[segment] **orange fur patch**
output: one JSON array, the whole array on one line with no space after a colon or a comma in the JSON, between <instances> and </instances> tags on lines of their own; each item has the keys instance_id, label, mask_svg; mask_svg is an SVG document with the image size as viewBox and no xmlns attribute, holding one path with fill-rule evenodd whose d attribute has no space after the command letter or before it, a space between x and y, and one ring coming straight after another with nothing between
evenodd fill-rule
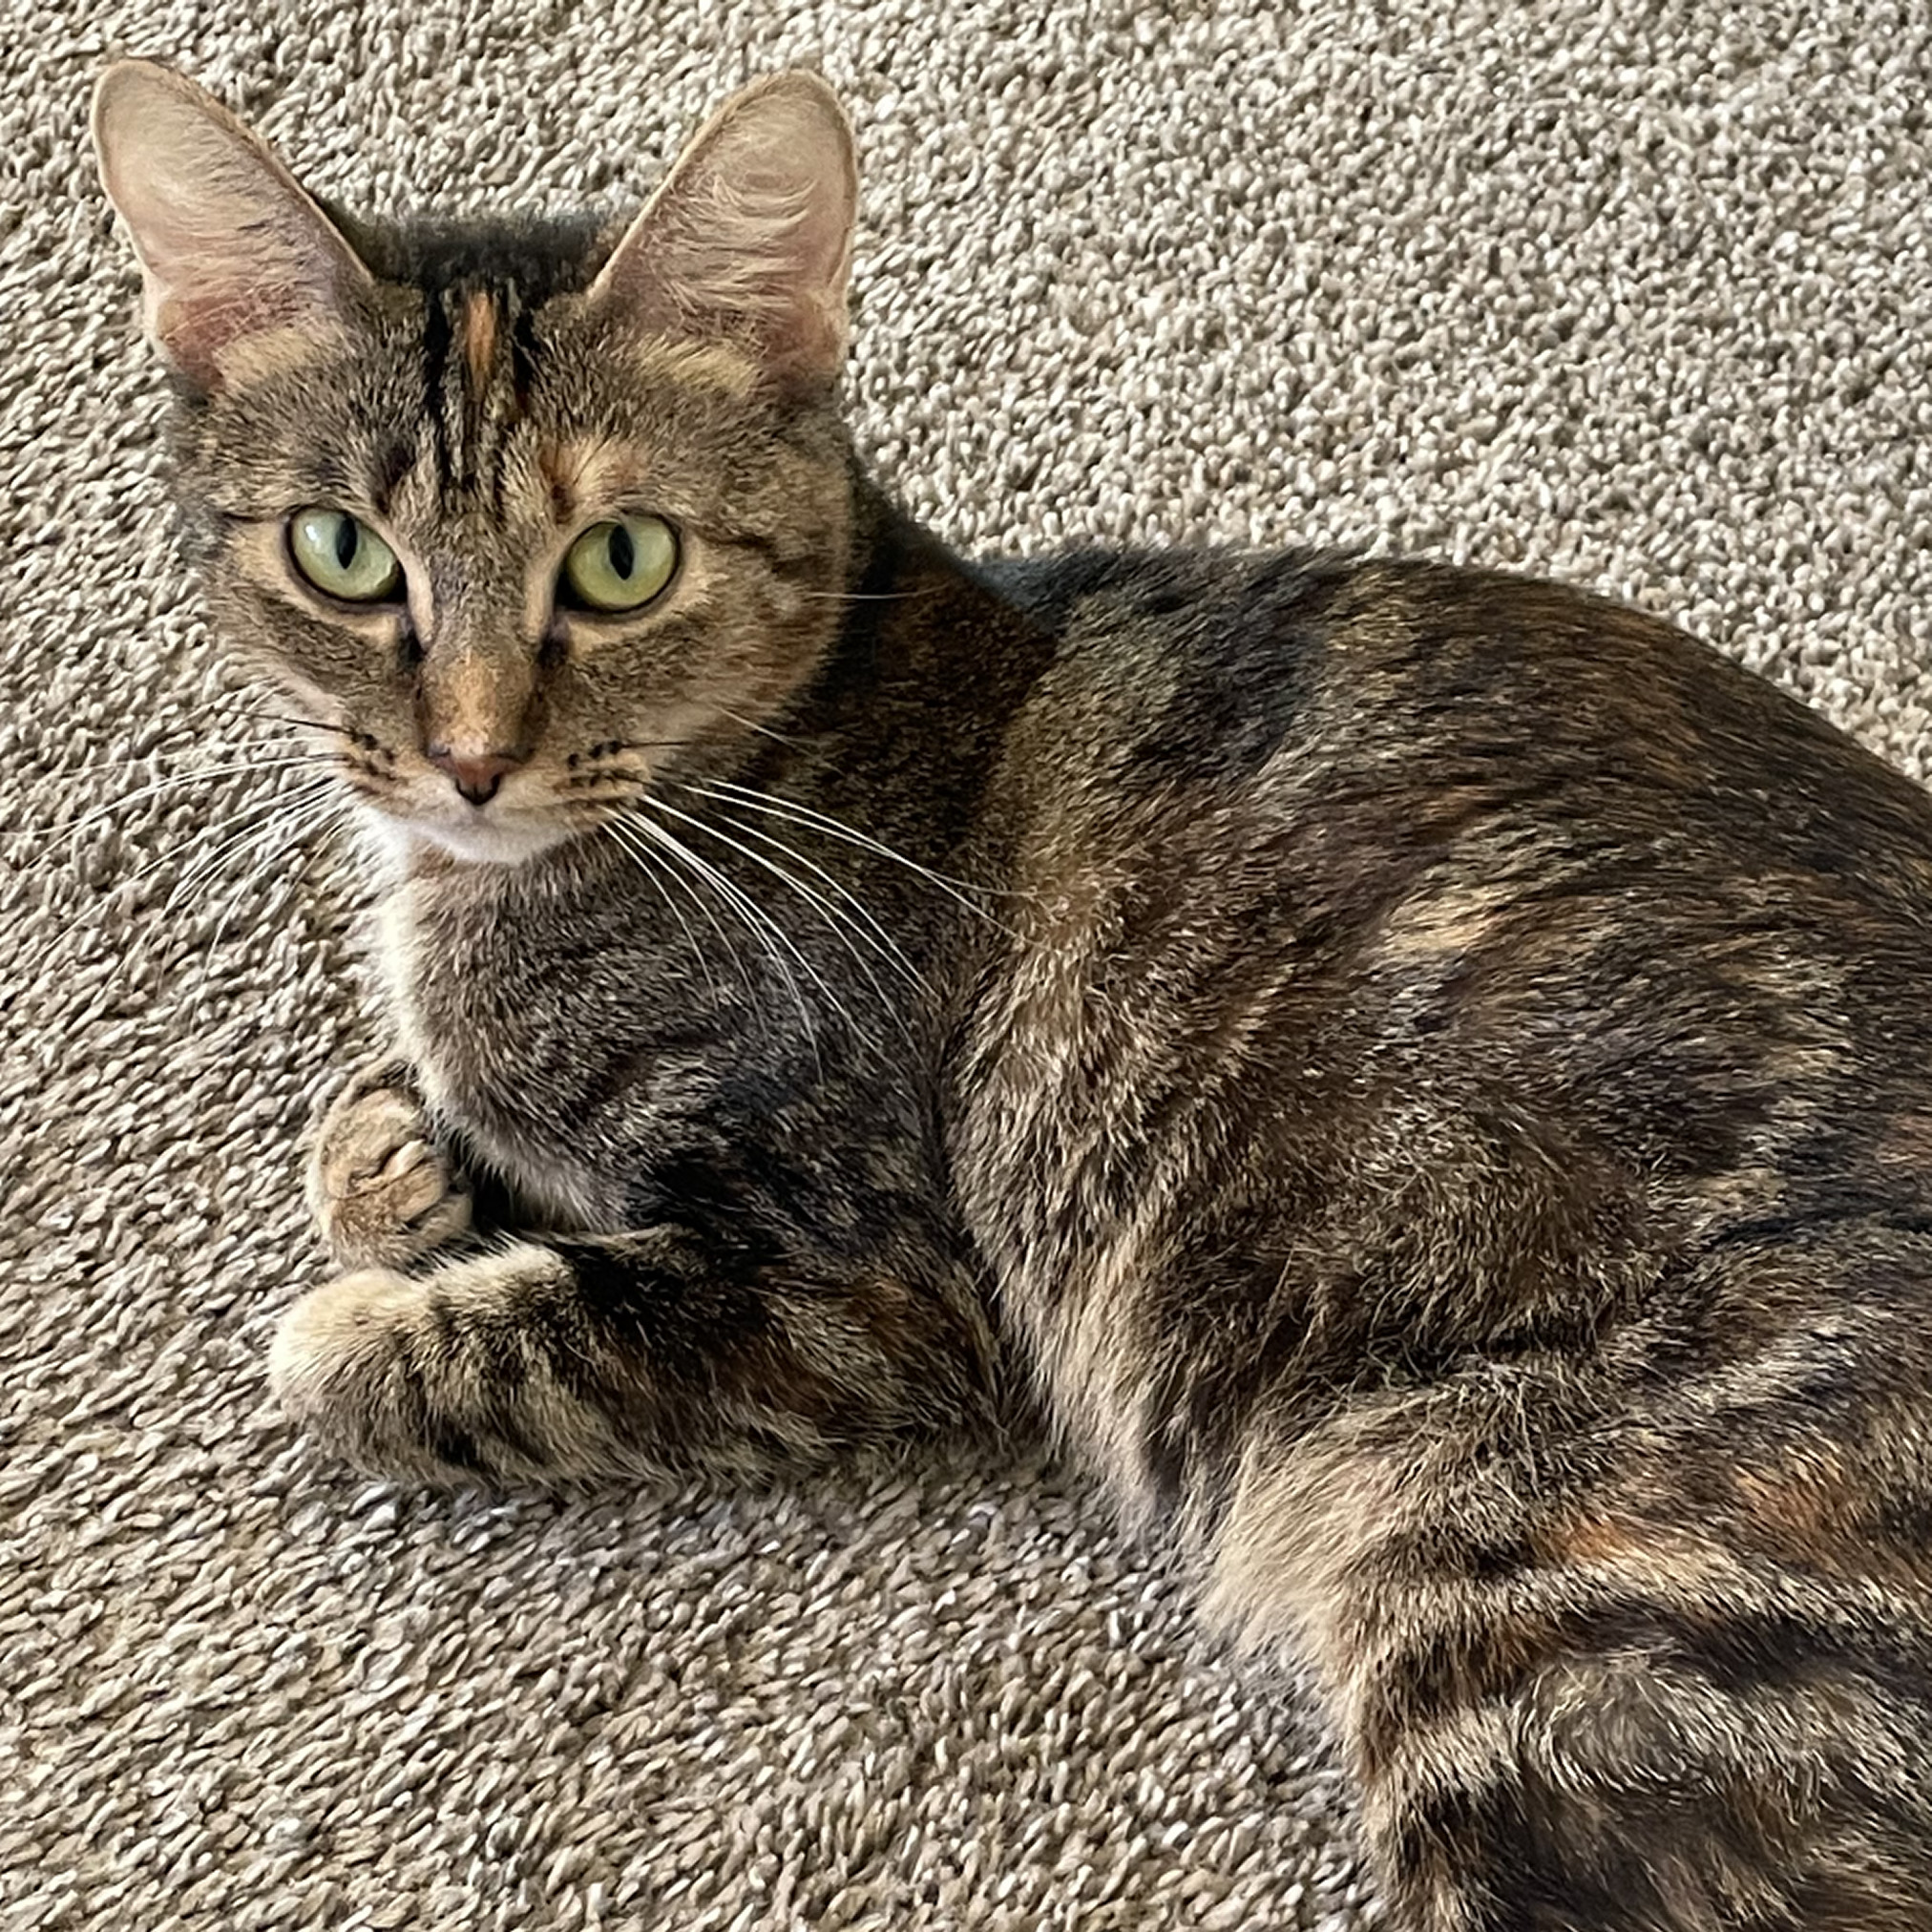
<instances>
[{"instance_id":1,"label":"orange fur patch","mask_svg":"<svg viewBox=\"0 0 1932 1932\"><path fill-rule=\"evenodd\" d=\"M587 459L582 445L570 446L547 443L537 452L536 468L548 491L553 513L558 525L567 525L575 519L578 488Z\"/></svg>"},{"instance_id":2,"label":"orange fur patch","mask_svg":"<svg viewBox=\"0 0 1932 1932\"><path fill-rule=\"evenodd\" d=\"M462 328L465 359L472 381L479 388L486 380L494 361L496 342L497 321L494 302L487 292L480 290L470 294L465 306Z\"/></svg>"}]
</instances>

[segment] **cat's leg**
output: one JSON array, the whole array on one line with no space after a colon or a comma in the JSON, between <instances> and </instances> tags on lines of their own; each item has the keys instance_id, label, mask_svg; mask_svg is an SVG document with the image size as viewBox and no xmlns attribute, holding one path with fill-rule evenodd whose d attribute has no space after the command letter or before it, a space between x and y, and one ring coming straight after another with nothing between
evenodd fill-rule
<instances>
[{"instance_id":1,"label":"cat's leg","mask_svg":"<svg viewBox=\"0 0 1932 1932\"><path fill-rule=\"evenodd\" d=\"M1490 1364L1434 1386L1363 1396L1296 1440L1252 1438L1219 1527L1215 1609L1256 1641L1282 1641L1318 1667L1361 1790L1370 1858L1400 1932L1922 1932L1932 1922L1932 1466L1923 1417L1932 1353L1907 1268L1932 1281L1932 1242L1883 1230L1863 1245L1838 1229L1817 1247L1720 1260L1844 1284L1828 1318L1809 1287L1774 1319L1775 1287L1717 1323L1698 1368L1599 1381L1574 1362ZM1695 1314L1657 1325L1658 1354L1696 1332Z\"/></svg>"},{"instance_id":2,"label":"cat's leg","mask_svg":"<svg viewBox=\"0 0 1932 1932\"><path fill-rule=\"evenodd\" d=\"M435 1136L408 1063L387 1055L360 1068L325 1114L308 1165L305 1192L317 1225L334 1258L345 1267L402 1268L461 1238L472 1226L471 1190Z\"/></svg>"},{"instance_id":3,"label":"cat's leg","mask_svg":"<svg viewBox=\"0 0 1932 1932\"><path fill-rule=\"evenodd\" d=\"M271 1352L271 1381L285 1410L328 1449L370 1471L424 1479L520 1480L705 1471L740 1476L822 1460L855 1446L956 1425L986 1409L991 1384L992 1338L972 1283L910 1267L846 1271L779 1261L747 1265L745 1236L669 1226L611 1236L531 1239L444 1263L413 1278L388 1269L361 1270L306 1295L284 1316Z\"/></svg>"}]
</instances>

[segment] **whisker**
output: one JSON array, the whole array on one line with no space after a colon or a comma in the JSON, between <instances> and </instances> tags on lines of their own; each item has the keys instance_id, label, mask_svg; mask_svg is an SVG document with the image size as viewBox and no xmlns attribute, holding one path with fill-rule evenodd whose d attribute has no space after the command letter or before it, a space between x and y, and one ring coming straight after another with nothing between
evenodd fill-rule
<instances>
[{"instance_id":1,"label":"whisker","mask_svg":"<svg viewBox=\"0 0 1932 1932\"><path fill-rule=\"evenodd\" d=\"M253 825L264 822L291 804L306 804L322 796L326 788L324 781L298 792L293 799L280 797L244 808L235 816L246 816ZM179 861L184 848L178 843L164 850L126 878L117 882L112 890L123 891L141 882L166 867ZM201 839L221 833L227 827L218 825L201 828L189 836L185 846L190 850Z\"/></svg>"},{"instance_id":2,"label":"whisker","mask_svg":"<svg viewBox=\"0 0 1932 1932\"><path fill-rule=\"evenodd\" d=\"M564 782L568 789L586 789L601 785L626 784L635 787L641 787L648 782L649 773L626 767L614 767L607 769L573 772Z\"/></svg>"},{"instance_id":3,"label":"whisker","mask_svg":"<svg viewBox=\"0 0 1932 1932\"><path fill-rule=\"evenodd\" d=\"M711 990L714 1001L722 1003L719 986L712 974L708 959L690 923L669 892L659 873L659 863L646 845L633 843L624 836L624 829L613 820L603 819L597 829L608 834L648 881L682 930Z\"/></svg>"},{"instance_id":4,"label":"whisker","mask_svg":"<svg viewBox=\"0 0 1932 1932\"><path fill-rule=\"evenodd\" d=\"M703 794L743 809L747 808L789 819L870 850L909 870L948 893L964 908L1003 932L1007 928L966 894L992 891L935 872L881 842L810 808L719 779L706 785L688 784L682 788Z\"/></svg>"},{"instance_id":5,"label":"whisker","mask_svg":"<svg viewBox=\"0 0 1932 1932\"><path fill-rule=\"evenodd\" d=\"M335 790L334 780L324 780L289 797L276 799L263 808L250 809L251 824L244 830L225 839L209 851L195 859L171 888L162 905L163 915L170 912L183 891L220 867L231 852L247 845L263 832L275 830L279 814L304 809L327 800ZM134 875L128 884L135 883L179 854L173 850Z\"/></svg>"},{"instance_id":6,"label":"whisker","mask_svg":"<svg viewBox=\"0 0 1932 1932\"><path fill-rule=\"evenodd\" d=\"M332 781L323 781L290 798L279 798L244 810L250 822L240 831L230 830L228 826L204 828L190 837L190 849L202 838L228 831L213 849L192 859L188 869L170 890L160 911L166 914L183 889L220 866L231 854L276 830L283 814L321 805L335 788ZM178 845L165 850L109 890L126 893L164 867L181 862L183 849Z\"/></svg>"},{"instance_id":7,"label":"whisker","mask_svg":"<svg viewBox=\"0 0 1932 1932\"><path fill-rule=\"evenodd\" d=\"M204 707L208 714L255 722L270 722L327 731L338 735L360 736L350 728L318 718L298 716L265 709L239 695L233 703L215 703ZM264 691L263 697L275 695Z\"/></svg>"},{"instance_id":8,"label":"whisker","mask_svg":"<svg viewBox=\"0 0 1932 1932\"><path fill-rule=\"evenodd\" d=\"M710 834L781 880L814 908L853 958L882 1006L910 1039L912 1032L897 1002L882 985L857 941L861 941L915 988L929 990L915 967L870 912L830 873L791 847L736 820L725 820L733 829L786 853L815 873L854 907L872 932L869 933L853 923L852 917L787 870L746 847L711 823L681 813L655 798L649 804Z\"/></svg>"},{"instance_id":9,"label":"whisker","mask_svg":"<svg viewBox=\"0 0 1932 1932\"><path fill-rule=\"evenodd\" d=\"M260 709L247 704L217 708L221 715L242 719L251 723L267 723L326 733L367 750L394 748L386 746L369 731L322 719Z\"/></svg>"},{"instance_id":10,"label":"whisker","mask_svg":"<svg viewBox=\"0 0 1932 1932\"><path fill-rule=\"evenodd\" d=\"M868 940L919 990L930 991L928 983L894 939L859 898L823 867L785 841L742 821L728 816L724 822L740 832L776 850L804 866L848 903L870 930L872 937ZM796 880L791 883L805 890Z\"/></svg>"},{"instance_id":11,"label":"whisker","mask_svg":"<svg viewBox=\"0 0 1932 1932\"><path fill-rule=\"evenodd\" d=\"M148 750L115 758L91 759L77 769L49 775L52 782L63 786L94 779L106 773L123 771L167 763L178 758L184 752L212 752L230 759L239 759L247 753L289 748L273 742L219 746L205 737L198 737L181 746L157 746Z\"/></svg>"},{"instance_id":12,"label":"whisker","mask_svg":"<svg viewBox=\"0 0 1932 1932\"><path fill-rule=\"evenodd\" d=\"M932 588L884 593L828 591L794 588L791 595L810 599L850 603L861 601L902 601L920 600L935 595Z\"/></svg>"},{"instance_id":13,"label":"whisker","mask_svg":"<svg viewBox=\"0 0 1932 1932\"><path fill-rule=\"evenodd\" d=\"M321 731L347 740L365 749L375 742L370 734L346 726L316 719L304 719L289 715L263 712L252 714L264 722L282 724L301 729Z\"/></svg>"},{"instance_id":14,"label":"whisker","mask_svg":"<svg viewBox=\"0 0 1932 1932\"><path fill-rule=\"evenodd\" d=\"M748 990L752 983L742 956L708 901L681 871L667 870L663 876L679 886L711 926L721 942L730 954L740 983ZM643 836L644 828L629 815L604 818L603 825L633 855L640 854L655 864L657 856L652 841Z\"/></svg>"},{"instance_id":15,"label":"whisker","mask_svg":"<svg viewBox=\"0 0 1932 1932\"><path fill-rule=\"evenodd\" d=\"M816 909L835 937L846 947L870 983L880 1006L890 1013L910 1038L905 1018L841 922L836 908L784 869L743 845L706 821L680 811L656 797L647 797L640 802L711 836L791 888ZM759 913L839 1014L854 1036L876 1049L880 1042L868 1029L860 1025L854 1014L788 934L783 924L733 881L734 886Z\"/></svg>"},{"instance_id":16,"label":"whisker","mask_svg":"<svg viewBox=\"0 0 1932 1932\"><path fill-rule=\"evenodd\" d=\"M784 939L750 897L716 867L689 849L669 830L647 820L633 817L625 821L633 830L684 865L700 882L704 883L744 924L786 979L799 1006L801 1018L809 1028L810 1015L801 996L801 989L782 951L773 947L773 938Z\"/></svg>"},{"instance_id":17,"label":"whisker","mask_svg":"<svg viewBox=\"0 0 1932 1932\"><path fill-rule=\"evenodd\" d=\"M74 834L145 799L174 791L205 780L302 767L334 769L338 762L332 754L316 753L234 763L178 773L111 799L73 820L53 825L17 828L15 835L50 838Z\"/></svg>"},{"instance_id":18,"label":"whisker","mask_svg":"<svg viewBox=\"0 0 1932 1932\"><path fill-rule=\"evenodd\" d=\"M710 901L685 874L690 865L666 871L666 874L702 912L728 954L740 984L748 996L755 982L744 963L744 956L713 910ZM611 822L614 830L632 843L632 850L656 854L663 851L676 861L693 858L674 839L630 815ZM763 934L753 928L753 936L767 953L772 950ZM754 998L750 1011L762 1013ZM733 910L726 899L726 910Z\"/></svg>"},{"instance_id":19,"label":"whisker","mask_svg":"<svg viewBox=\"0 0 1932 1932\"><path fill-rule=\"evenodd\" d=\"M210 952L220 946L229 921L245 892L260 882L263 873L281 857L320 831L330 831L346 820L353 808L348 800L338 795L321 800L299 818L278 844L271 845L255 866L233 887L219 908L216 927L208 944ZM279 827L272 820L260 835L271 838Z\"/></svg>"},{"instance_id":20,"label":"whisker","mask_svg":"<svg viewBox=\"0 0 1932 1932\"><path fill-rule=\"evenodd\" d=\"M748 928L786 980L817 1059L819 1037L802 988L782 954L771 943L776 940L818 984L833 1006L843 1012L834 996L791 941L733 881L708 861L693 851L665 828L639 815L628 821L707 884Z\"/></svg>"},{"instance_id":21,"label":"whisker","mask_svg":"<svg viewBox=\"0 0 1932 1932\"><path fill-rule=\"evenodd\" d=\"M720 705L719 710L720 714L742 728L765 737L776 743L788 746L795 746L803 741L780 732L769 726L757 723L727 707Z\"/></svg>"},{"instance_id":22,"label":"whisker","mask_svg":"<svg viewBox=\"0 0 1932 1932\"><path fill-rule=\"evenodd\" d=\"M848 923L832 904L784 869L723 832L715 825L679 811L655 798L643 802L710 835L772 874L818 910L831 933L843 943L868 979L882 1007L892 1015L904 1031L911 1032L897 1007L847 931ZM878 1044L857 1027L850 1012L841 1007L849 1025L871 1044Z\"/></svg>"}]
</instances>

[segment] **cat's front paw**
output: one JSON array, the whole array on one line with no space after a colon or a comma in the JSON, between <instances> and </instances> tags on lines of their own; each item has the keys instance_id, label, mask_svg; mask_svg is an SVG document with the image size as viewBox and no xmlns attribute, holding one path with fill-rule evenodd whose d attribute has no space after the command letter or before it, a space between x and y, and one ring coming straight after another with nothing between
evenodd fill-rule
<instances>
[{"instance_id":1,"label":"cat's front paw","mask_svg":"<svg viewBox=\"0 0 1932 1932\"><path fill-rule=\"evenodd\" d=\"M284 1412L326 1451L369 1473L435 1482L547 1480L620 1466L611 1418L559 1372L552 1355L583 1346L567 1311L570 1270L553 1253L530 1243L448 1263L417 1279L385 1268L357 1270L305 1294L284 1314L269 1353L269 1383Z\"/></svg>"},{"instance_id":2,"label":"cat's front paw","mask_svg":"<svg viewBox=\"0 0 1932 1932\"><path fill-rule=\"evenodd\" d=\"M326 1449L369 1473L403 1476L442 1473L424 1439L423 1404L412 1396L423 1382L422 1332L430 1302L426 1284L388 1270L370 1269L348 1274L301 1297L281 1319L267 1363L271 1389L284 1411Z\"/></svg>"},{"instance_id":3,"label":"cat's front paw","mask_svg":"<svg viewBox=\"0 0 1932 1932\"><path fill-rule=\"evenodd\" d=\"M284 1413L340 1451L352 1456L358 1439L369 1434L366 1419L359 1427L355 1418L381 1405L383 1390L407 1373L410 1329L419 1316L426 1296L421 1283L387 1270L367 1270L345 1276L303 1296L282 1316L270 1350L268 1367L271 1390Z\"/></svg>"},{"instance_id":4,"label":"cat's front paw","mask_svg":"<svg viewBox=\"0 0 1932 1932\"><path fill-rule=\"evenodd\" d=\"M403 1068L386 1067L358 1078L326 1114L307 1174L307 1195L316 1222L336 1260L348 1267L401 1268L461 1237L471 1227L471 1194L437 1144Z\"/></svg>"}]
</instances>

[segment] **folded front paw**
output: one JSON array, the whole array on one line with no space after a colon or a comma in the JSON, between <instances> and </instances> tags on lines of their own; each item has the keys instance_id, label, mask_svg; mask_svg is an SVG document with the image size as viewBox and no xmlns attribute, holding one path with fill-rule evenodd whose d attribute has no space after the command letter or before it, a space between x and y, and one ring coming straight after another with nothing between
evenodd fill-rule
<instances>
[{"instance_id":1,"label":"folded front paw","mask_svg":"<svg viewBox=\"0 0 1932 1932\"><path fill-rule=\"evenodd\" d=\"M471 1227L470 1192L436 1143L417 1099L397 1067L395 1082L386 1082L380 1075L357 1080L326 1113L308 1170L307 1192L316 1222L336 1259L346 1266L400 1268L457 1240Z\"/></svg>"},{"instance_id":2,"label":"folded front paw","mask_svg":"<svg viewBox=\"0 0 1932 1932\"><path fill-rule=\"evenodd\" d=\"M410 1388L420 1379L418 1333L428 1309L424 1285L393 1271L374 1269L348 1274L300 1298L282 1318L271 1346L268 1366L271 1388L283 1410L329 1450L374 1473L411 1474L422 1443L398 1439Z\"/></svg>"},{"instance_id":3,"label":"folded front paw","mask_svg":"<svg viewBox=\"0 0 1932 1932\"><path fill-rule=\"evenodd\" d=\"M480 1479L545 1480L621 1467L612 1412L585 1396L558 1367L558 1354L573 1346L545 1305L569 1285L569 1270L555 1255L535 1245L522 1244L495 1253L450 1262L418 1279L380 1268L355 1271L304 1295L284 1315L270 1350L270 1384L284 1411L326 1450L372 1474L443 1482Z\"/></svg>"}]
</instances>

